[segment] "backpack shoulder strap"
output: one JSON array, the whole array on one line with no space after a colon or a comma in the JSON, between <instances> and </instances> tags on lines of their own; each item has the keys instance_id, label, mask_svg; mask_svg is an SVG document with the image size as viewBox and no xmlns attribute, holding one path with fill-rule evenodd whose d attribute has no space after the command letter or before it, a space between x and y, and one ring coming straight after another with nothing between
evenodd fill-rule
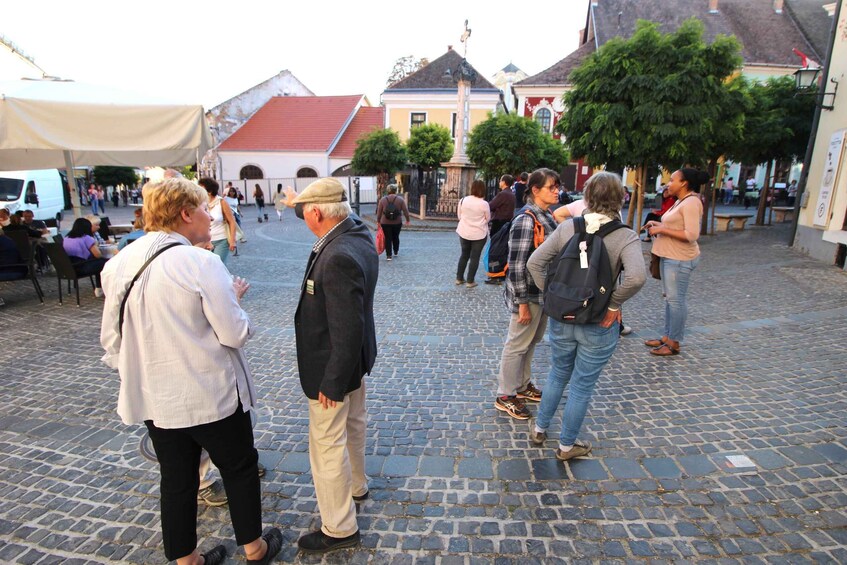
<instances>
[{"instance_id":1,"label":"backpack shoulder strap","mask_svg":"<svg viewBox=\"0 0 847 565\"><path fill-rule=\"evenodd\" d=\"M597 233L600 237L604 237L609 234L626 226L619 220L615 219L603 225Z\"/></svg>"},{"instance_id":2,"label":"backpack shoulder strap","mask_svg":"<svg viewBox=\"0 0 847 565\"><path fill-rule=\"evenodd\" d=\"M524 214L528 215L532 218L534 223L533 228L533 244L534 248L538 248L544 241L546 237L544 227L538 220L535 214L528 208L524 210Z\"/></svg>"}]
</instances>

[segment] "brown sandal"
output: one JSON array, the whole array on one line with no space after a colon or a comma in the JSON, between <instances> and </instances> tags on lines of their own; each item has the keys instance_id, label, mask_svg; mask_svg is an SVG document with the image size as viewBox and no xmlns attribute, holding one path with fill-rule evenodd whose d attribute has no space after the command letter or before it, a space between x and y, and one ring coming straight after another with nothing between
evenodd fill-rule
<instances>
[{"instance_id":1,"label":"brown sandal","mask_svg":"<svg viewBox=\"0 0 847 565\"><path fill-rule=\"evenodd\" d=\"M679 347L673 347L669 342L663 344L660 346L650 350L651 354L659 356L666 356L679 355L680 351Z\"/></svg>"},{"instance_id":2,"label":"brown sandal","mask_svg":"<svg viewBox=\"0 0 847 565\"><path fill-rule=\"evenodd\" d=\"M667 336L662 336L664 337L654 339L646 340L644 343L644 345L651 348L655 348L659 347L663 345L667 342L668 338Z\"/></svg>"}]
</instances>

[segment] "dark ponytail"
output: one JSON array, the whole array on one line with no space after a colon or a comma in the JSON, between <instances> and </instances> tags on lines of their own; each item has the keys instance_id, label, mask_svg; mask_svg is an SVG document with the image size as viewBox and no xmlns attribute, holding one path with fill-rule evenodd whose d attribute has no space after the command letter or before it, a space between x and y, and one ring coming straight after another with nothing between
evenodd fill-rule
<instances>
[{"instance_id":1,"label":"dark ponytail","mask_svg":"<svg viewBox=\"0 0 847 565\"><path fill-rule=\"evenodd\" d=\"M701 191L701 187L710 181L710 176L706 172L691 168L681 168L680 170L682 177L688 184L689 190L698 193Z\"/></svg>"}]
</instances>

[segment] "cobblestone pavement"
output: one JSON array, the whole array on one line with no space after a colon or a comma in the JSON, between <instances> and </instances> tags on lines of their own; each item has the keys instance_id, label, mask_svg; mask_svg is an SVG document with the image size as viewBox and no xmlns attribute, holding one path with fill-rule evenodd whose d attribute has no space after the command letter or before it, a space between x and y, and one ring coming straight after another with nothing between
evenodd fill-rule
<instances>
[{"instance_id":1,"label":"cobblestone pavement","mask_svg":"<svg viewBox=\"0 0 847 565\"><path fill-rule=\"evenodd\" d=\"M658 335L663 310L658 282L652 280L623 310L635 333L625 337L599 382L582 434L596 445L591 457L565 464L555 461L553 439L543 449L530 446L527 423L514 421L493 408L498 361L508 321L498 287L457 288L452 282L459 251L455 233L403 231L400 256L389 264L382 258L376 305L380 354L373 375L367 379L370 415L367 450L371 497L358 509L363 545L323 557L325 563L426 563L687 562L847 563L847 396L845 364L847 275L786 247L788 224L707 237L691 289L690 331L680 357L658 359L649 355L641 340ZM59 307L55 280L44 276L45 304L23 283L0 284L3 382L0 391L0 563L162 563L157 468L138 453L142 427L122 425L115 412L119 377L101 365L98 341L101 304L84 282L82 308L69 301ZM264 519L286 532L281 561L320 562L320 557L298 557L294 540L320 525L307 457L307 408L297 380L292 321L302 275L313 237L289 210L284 220L259 224L248 207L245 222L248 240L229 267L253 283L244 303L259 331L247 348L261 401L255 440L269 472L263 482ZM239 562L226 509L201 507L198 526L202 550L222 541ZM536 350L536 384L543 384L549 365L549 347L544 343Z\"/></svg>"}]
</instances>

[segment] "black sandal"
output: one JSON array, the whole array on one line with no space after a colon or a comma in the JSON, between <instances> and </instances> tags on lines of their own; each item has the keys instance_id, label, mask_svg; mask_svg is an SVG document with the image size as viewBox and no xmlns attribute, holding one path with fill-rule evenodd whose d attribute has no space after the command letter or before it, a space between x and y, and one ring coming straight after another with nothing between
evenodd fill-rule
<instances>
[{"instance_id":1,"label":"black sandal","mask_svg":"<svg viewBox=\"0 0 847 565\"><path fill-rule=\"evenodd\" d=\"M651 354L659 356L669 356L678 355L681 349L672 347L669 343L665 343L660 346L650 350Z\"/></svg>"}]
</instances>

